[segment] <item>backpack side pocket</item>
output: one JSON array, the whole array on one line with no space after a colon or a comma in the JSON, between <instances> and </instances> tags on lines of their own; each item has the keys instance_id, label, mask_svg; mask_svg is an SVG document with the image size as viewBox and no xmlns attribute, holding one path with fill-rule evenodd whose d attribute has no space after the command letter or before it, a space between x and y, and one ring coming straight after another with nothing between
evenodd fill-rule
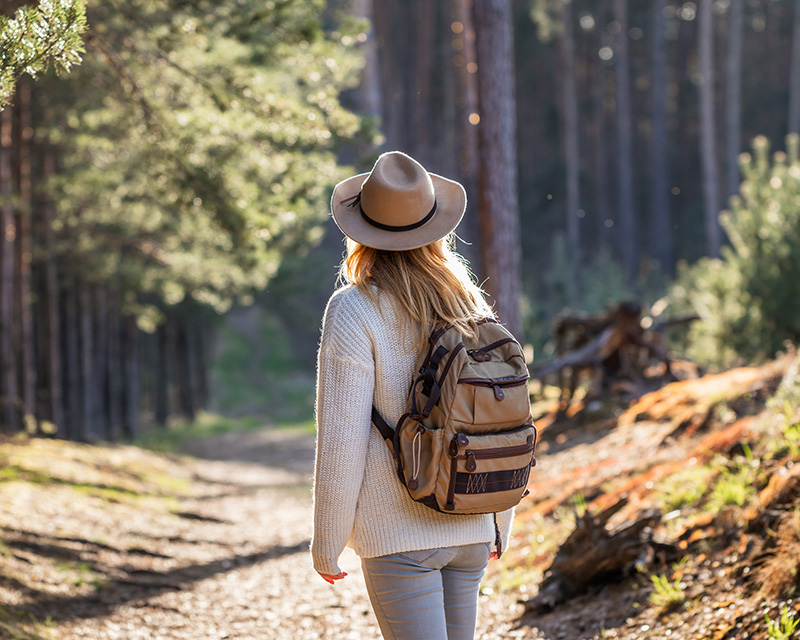
<instances>
[{"instance_id":1,"label":"backpack side pocket","mask_svg":"<svg viewBox=\"0 0 800 640\"><path fill-rule=\"evenodd\" d=\"M398 426L396 440L404 482L412 498L426 504L434 500L433 496L437 482L439 462L443 455L444 441L443 430L438 428L430 428L410 417L405 417Z\"/></svg>"}]
</instances>

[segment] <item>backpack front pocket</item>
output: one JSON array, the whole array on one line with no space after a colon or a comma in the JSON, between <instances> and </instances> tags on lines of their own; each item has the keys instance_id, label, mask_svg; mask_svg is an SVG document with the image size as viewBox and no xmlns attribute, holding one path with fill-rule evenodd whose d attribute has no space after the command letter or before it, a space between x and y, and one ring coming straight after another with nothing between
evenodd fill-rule
<instances>
[{"instance_id":1,"label":"backpack front pocket","mask_svg":"<svg viewBox=\"0 0 800 640\"><path fill-rule=\"evenodd\" d=\"M534 455L537 435L535 426L530 424L498 433L484 434L455 434L449 442L449 468L446 474L446 483L441 481L437 487L437 497L444 506L444 510L451 513L483 513L489 511L500 511L515 505L525 493L530 469L535 463Z\"/></svg>"},{"instance_id":2,"label":"backpack front pocket","mask_svg":"<svg viewBox=\"0 0 800 640\"><path fill-rule=\"evenodd\" d=\"M458 380L459 389L454 400L452 409L453 419L466 425L470 431L497 431L511 429L528 421L530 417L530 406L528 384L528 376L523 377L489 378L463 378ZM497 420L499 415L503 417L502 422Z\"/></svg>"}]
</instances>

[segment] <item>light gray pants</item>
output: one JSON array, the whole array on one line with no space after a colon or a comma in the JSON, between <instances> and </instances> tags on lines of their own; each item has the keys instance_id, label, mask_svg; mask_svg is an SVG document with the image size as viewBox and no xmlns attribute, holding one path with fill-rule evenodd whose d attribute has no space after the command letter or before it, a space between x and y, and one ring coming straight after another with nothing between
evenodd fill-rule
<instances>
[{"instance_id":1,"label":"light gray pants","mask_svg":"<svg viewBox=\"0 0 800 640\"><path fill-rule=\"evenodd\" d=\"M479 585L488 561L491 546L488 542L463 546L407 552L385 556L361 559L368 593L385 640L473 640L476 625Z\"/></svg>"}]
</instances>

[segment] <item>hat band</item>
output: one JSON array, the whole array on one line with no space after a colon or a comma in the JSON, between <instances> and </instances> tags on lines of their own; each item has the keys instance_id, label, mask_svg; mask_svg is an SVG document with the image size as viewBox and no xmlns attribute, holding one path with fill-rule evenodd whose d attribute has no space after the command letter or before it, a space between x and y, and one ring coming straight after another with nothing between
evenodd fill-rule
<instances>
[{"instance_id":1,"label":"hat band","mask_svg":"<svg viewBox=\"0 0 800 640\"><path fill-rule=\"evenodd\" d=\"M407 225L398 226L385 224L372 219L364 210L361 204L361 191L353 199L353 201L346 206L353 207L358 205L361 215L366 222L379 229L392 232L400 232L411 231L424 225L432 218L436 211L437 207L437 202L435 199L432 208L425 217L414 223Z\"/></svg>"}]
</instances>

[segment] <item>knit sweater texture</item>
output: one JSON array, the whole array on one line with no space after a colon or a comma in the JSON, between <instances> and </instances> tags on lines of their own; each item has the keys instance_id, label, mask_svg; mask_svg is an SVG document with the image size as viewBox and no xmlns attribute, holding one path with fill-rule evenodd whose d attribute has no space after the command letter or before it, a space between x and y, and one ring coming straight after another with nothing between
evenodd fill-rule
<instances>
[{"instance_id":1,"label":"knit sweater texture","mask_svg":"<svg viewBox=\"0 0 800 640\"><path fill-rule=\"evenodd\" d=\"M387 446L371 422L372 403L391 425L396 425L403 413L418 354L419 331L386 294L376 294L377 300L350 284L337 290L329 300L323 321L317 368L316 420L317 430L314 484L314 511L311 550L314 568L321 573L333 575L340 573L338 558L347 545L362 557L375 557L408 551L456 546L495 541L493 515L457 515L441 514L412 500L397 477L395 463ZM503 549L507 548L513 516L512 509L496 514Z\"/></svg>"}]
</instances>

